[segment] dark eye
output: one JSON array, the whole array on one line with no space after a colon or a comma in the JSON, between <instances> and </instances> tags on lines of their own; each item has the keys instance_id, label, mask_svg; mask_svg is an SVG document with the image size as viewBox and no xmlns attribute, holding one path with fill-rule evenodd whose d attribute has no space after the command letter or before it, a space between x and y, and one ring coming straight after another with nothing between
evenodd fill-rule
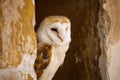
<instances>
[{"instance_id":1,"label":"dark eye","mask_svg":"<svg viewBox=\"0 0 120 80\"><path fill-rule=\"evenodd\" d=\"M52 31L57 32L57 29L55 28L51 28Z\"/></svg>"}]
</instances>

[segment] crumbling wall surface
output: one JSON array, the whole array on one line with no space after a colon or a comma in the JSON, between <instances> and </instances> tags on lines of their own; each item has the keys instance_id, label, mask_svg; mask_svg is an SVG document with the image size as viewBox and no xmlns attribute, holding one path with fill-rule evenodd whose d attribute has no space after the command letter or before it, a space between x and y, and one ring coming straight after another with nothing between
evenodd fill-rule
<instances>
[{"instance_id":1,"label":"crumbling wall surface","mask_svg":"<svg viewBox=\"0 0 120 80\"><path fill-rule=\"evenodd\" d=\"M120 65L119 61L120 61L119 55L120 56L119 52L120 54L120 14L119 16L120 12L120 1L118 0L100 0L101 2L102 7L99 14L99 19L98 28L99 32L101 49L102 53L99 60L100 61L99 64L100 69L102 76L102 80L120 80L120 75L119 77L120 71Z\"/></svg>"},{"instance_id":2,"label":"crumbling wall surface","mask_svg":"<svg viewBox=\"0 0 120 80\"><path fill-rule=\"evenodd\" d=\"M33 27L35 23L34 22L34 1L32 0L0 0L0 80L36 80L36 76L33 67L36 56L36 39L34 29L34 27Z\"/></svg>"},{"instance_id":3,"label":"crumbling wall surface","mask_svg":"<svg viewBox=\"0 0 120 80\"><path fill-rule=\"evenodd\" d=\"M108 36L109 37L107 45L108 45L108 51L107 49L108 53L108 56L110 56L108 60L109 60L108 70L109 78L111 80L120 80L120 75L119 77L120 71L120 62L119 64L120 58L119 59L120 55L120 0L106 0L106 5L104 6L106 11L107 11L110 18L111 25L110 26L110 30Z\"/></svg>"},{"instance_id":4,"label":"crumbling wall surface","mask_svg":"<svg viewBox=\"0 0 120 80\"><path fill-rule=\"evenodd\" d=\"M109 36L108 35L110 31L111 21L110 23L110 18L107 11L105 9L106 1L104 0L99 0L100 2L101 8L100 6L99 14L99 18L98 25L97 25L99 33L100 41L100 47L101 51L100 49L101 53L101 54L99 58L99 65L100 71L102 78L102 80L108 80L109 79L108 70L109 59L108 50L108 44Z\"/></svg>"}]
</instances>

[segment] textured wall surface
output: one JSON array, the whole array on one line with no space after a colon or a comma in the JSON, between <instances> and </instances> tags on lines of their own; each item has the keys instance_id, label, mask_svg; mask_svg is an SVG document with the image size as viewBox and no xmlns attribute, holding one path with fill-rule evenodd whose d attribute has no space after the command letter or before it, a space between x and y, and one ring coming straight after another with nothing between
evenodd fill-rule
<instances>
[{"instance_id":1,"label":"textured wall surface","mask_svg":"<svg viewBox=\"0 0 120 80\"><path fill-rule=\"evenodd\" d=\"M106 0L105 9L108 13L110 20L111 24L110 22L111 26L110 24L110 30L108 36L109 37L108 41L107 45L108 43L108 50L107 50L109 55L107 56L110 56L109 61L108 69L109 79L112 80L120 80L120 75L119 77L120 71L120 61L119 63L120 59L120 0Z\"/></svg>"},{"instance_id":2,"label":"textured wall surface","mask_svg":"<svg viewBox=\"0 0 120 80\"><path fill-rule=\"evenodd\" d=\"M120 18L120 1L118 0L35 0L36 4L36 25L35 29L36 31L38 27L41 21L41 20L50 15L62 15L66 16L71 20L72 26L72 41L70 45L69 51L67 52L65 61L62 67L60 67L55 76L52 80L120 80L120 63L119 65L120 57L119 59L120 53ZM36 39L34 29L35 22L34 21L34 0L0 0L0 80L36 80L36 75L33 68L34 63L36 56Z\"/></svg>"},{"instance_id":3,"label":"textured wall surface","mask_svg":"<svg viewBox=\"0 0 120 80\"><path fill-rule=\"evenodd\" d=\"M36 75L33 68L34 63L36 56L36 39L34 29L35 22L34 15L34 1L32 0L0 0L0 80L36 80Z\"/></svg>"}]
</instances>

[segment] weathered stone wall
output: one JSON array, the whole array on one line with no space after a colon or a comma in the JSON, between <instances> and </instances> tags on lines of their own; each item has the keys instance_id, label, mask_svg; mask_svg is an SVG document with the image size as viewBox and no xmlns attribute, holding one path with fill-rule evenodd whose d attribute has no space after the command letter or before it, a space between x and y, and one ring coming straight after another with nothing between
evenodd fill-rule
<instances>
[{"instance_id":1,"label":"weathered stone wall","mask_svg":"<svg viewBox=\"0 0 120 80\"><path fill-rule=\"evenodd\" d=\"M34 17L34 1L32 0L0 0L0 80L36 80L36 74L35 74L33 66L34 66L34 62L36 57L36 38L34 30L35 21Z\"/></svg>"},{"instance_id":2,"label":"weathered stone wall","mask_svg":"<svg viewBox=\"0 0 120 80\"><path fill-rule=\"evenodd\" d=\"M108 48L107 50L108 58L107 57L109 64L107 65L108 67L108 71L109 79L112 80L120 80L120 75L119 77L120 71L120 62L119 64L120 58L119 59L120 55L120 0L106 0L106 2L104 6L105 9L109 16L110 22L110 27L108 37L107 41L108 39L107 45L108 45L107 49Z\"/></svg>"},{"instance_id":3,"label":"weathered stone wall","mask_svg":"<svg viewBox=\"0 0 120 80\"><path fill-rule=\"evenodd\" d=\"M99 58L99 65L100 71L102 78L102 80L108 80L109 78L108 71L109 57L107 49L108 51L108 44L107 44L109 39L108 35L110 31L110 24L111 26L110 19L108 13L105 9L106 0L105 2L105 0L99 0L100 2L101 7L100 8L99 13L99 17L98 26L97 24L100 39L100 44L99 42L100 46L101 51L100 49L101 54Z\"/></svg>"},{"instance_id":4,"label":"weathered stone wall","mask_svg":"<svg viewBox=\"0 0 120 80\"><path fill-rule=\"evenodd\" d=\"M65 61L63 65L58 71L53 79L54 80L120 80L119 71L120 73L120 63L119 65L120 57L119 59L120 53L120 18L120 1L118 0L35 0L36 2L36 21L37 25L36 25L35 29L37 29L42 19L43 19L47 16L52 15L62 15L66 16L71 20L72 26L72 42L71 42L69 51L67 52ZM0 80L36 80L36 75L33 68L34 63L36 56L36 39L34 29L34 16L34 0L0 0Z\"/></svg>"}]
</instances>

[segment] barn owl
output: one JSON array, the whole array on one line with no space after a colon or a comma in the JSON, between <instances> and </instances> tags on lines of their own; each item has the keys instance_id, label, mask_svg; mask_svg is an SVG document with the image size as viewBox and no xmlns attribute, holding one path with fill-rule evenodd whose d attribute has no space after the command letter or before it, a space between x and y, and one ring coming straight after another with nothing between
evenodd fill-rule
<instances>
[{"instance_id":1,"label":"barn owl","mask_svg":"<svg viewBox=\"0 0 120 80\"><path fill-rule=\"evenodd\" d=\"M64 61L66 51L67 51L69 47L69 43L71 42L71 33L70 28L71 30L71 25L70 21L67 17L63 16L48 16L50 17L46 17L41 23L40 26L37 31L38 45L37 53L37 57L35 62L35 66L34 67L37 74L37 76L38 80L51 80L59 67L60 66L61 66Z\"/></svg>"}]
</instances>

